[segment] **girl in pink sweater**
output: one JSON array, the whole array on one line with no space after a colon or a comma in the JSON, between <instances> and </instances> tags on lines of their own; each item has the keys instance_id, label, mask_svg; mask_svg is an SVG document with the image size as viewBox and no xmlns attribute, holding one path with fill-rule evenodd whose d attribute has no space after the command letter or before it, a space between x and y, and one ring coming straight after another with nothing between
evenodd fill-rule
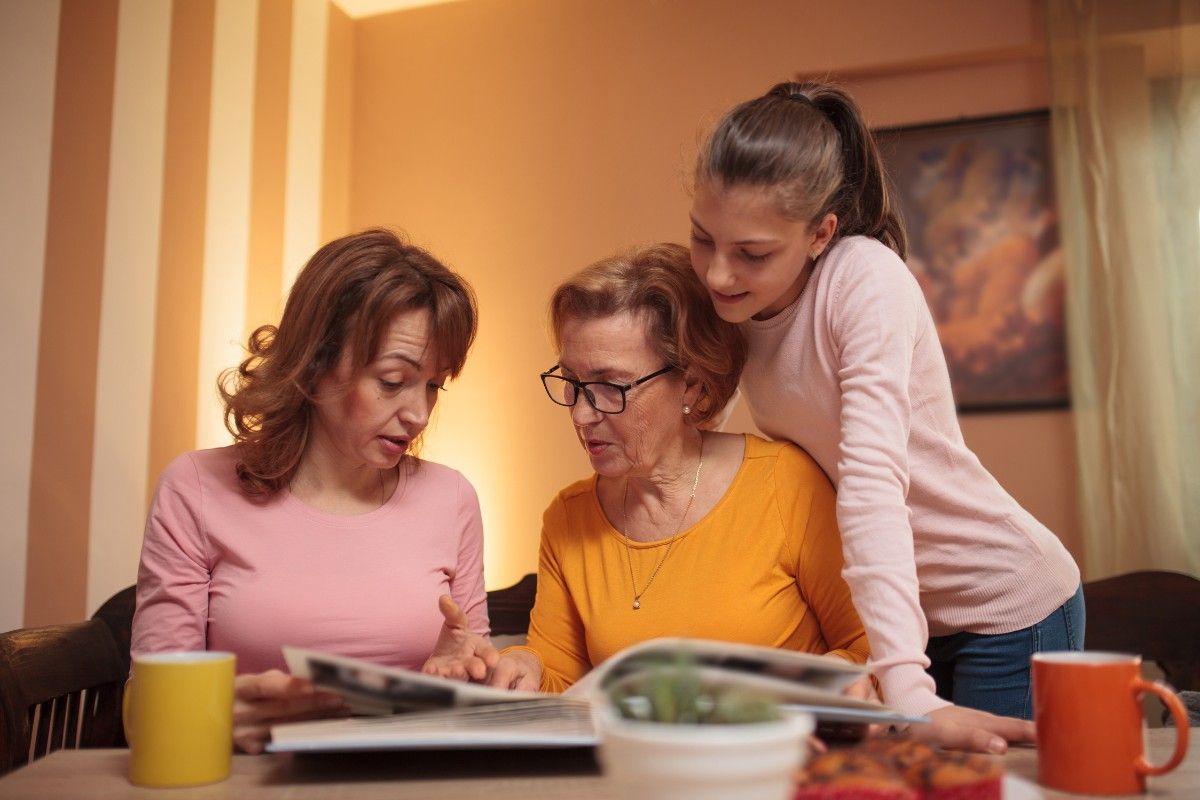
<instances>
[{"instance_id":1,"label":"girl in pink sweater","mask_svg":"<svg viewBox=\"0 0 1200 800\"><path fill-rule=\"evenodd\" d=\"M692 262L721 318L743 325L751 349L741 386L757 425L771 437L791 439L810 453L835 483L847 581L870 641L873 667L889 705L932 718L925 732L946 745L1002 753L1008 741L1032 741L1029 665L1033 651L1082 648L1084 614L1078 568L1059 540L1007 494L963 442L938 334L920 289L903 261L906 239L875 144L853 99L837 89L818 84L785 83L732 109L721 119L698 154L692 220Z\"/></svg>"},{"instance_id":2,"label":"girl in pink sweater","mask_svg":"<svg viewBox=\"0 0 1200 800\"><path fill-rule=\"evenodd\" d=\"M260 751L273 723L339 711L340 698L284 673L280 645L291 644L418 669L481 678L496 656L490 645L482 569L482 529L478 502L472 486L456 470L417 459L409 450L425 428L444 382L461 371L476 330L476 302L468 285L429 254L380 229L333 240L318 251L297 278L278 326L262 326L250 338L250 358L224 376L221 387L234 446L182 454L163 471L147 521L138 577L132 653L226 649L238 657L233 739L241 750Z\"/></svg>"}]
</instances>

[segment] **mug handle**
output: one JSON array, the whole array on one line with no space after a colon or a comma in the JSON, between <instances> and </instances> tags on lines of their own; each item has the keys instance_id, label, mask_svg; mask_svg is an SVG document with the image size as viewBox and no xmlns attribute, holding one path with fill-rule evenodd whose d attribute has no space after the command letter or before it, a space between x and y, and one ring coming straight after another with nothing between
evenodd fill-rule
<instances>
[{"instance_id":1,"label":"mug handle","mask_svg":"<svg viewBox=\"0 0 1200 800\"><path fill-rule=\"evenodd\" d=\"M1166 762L1160 765L1152 765L1146 760L1144 755L1139 755L1134 764L1136 771L1144 775L1162 775L1174 769L1181 763L1188 749L1189 733L1189 722L1187 712L1177 695L1169 688L1160 682L1149 682L1137 677L1132 684L1133 691L1138 694L1149 692L1156 695L1170 711L1176 728L1176 741L1174 753Z\"/></svg>"}]
</instances>

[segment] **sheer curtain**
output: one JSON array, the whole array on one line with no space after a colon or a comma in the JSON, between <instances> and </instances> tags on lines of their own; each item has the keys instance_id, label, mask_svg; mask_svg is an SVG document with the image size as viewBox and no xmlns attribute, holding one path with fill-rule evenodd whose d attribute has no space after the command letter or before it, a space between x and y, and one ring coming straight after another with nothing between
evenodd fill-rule
<instances>
[{"instance_id":1,"label":"sheer curtain","mask_svg":"<svg viewBox=\"0 0 1200 800\"><path fill-rule=\"evenodd\" d=\"M1138 569L1167 569L1200 575L1200 0L1047 0L1047 13L1057 179L1069 273L1067 307L1074 416L1077 433L1086 578L1091 579Z\"/></svg>"}]
</instances>

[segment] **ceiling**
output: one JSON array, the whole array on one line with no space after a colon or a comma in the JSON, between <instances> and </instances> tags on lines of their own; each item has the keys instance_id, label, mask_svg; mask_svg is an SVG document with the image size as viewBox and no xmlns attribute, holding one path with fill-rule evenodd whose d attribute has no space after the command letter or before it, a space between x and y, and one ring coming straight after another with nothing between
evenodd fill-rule
<instances>
[{"instance_id":1,"label":"ceiling","mask_svg":"<svg viewBox=\"0 0 1200 800\"><path fill-rule=\"evenodd\" d=\"M341 8L344 12L352 18L360 18L418 7L458 1L456 0L333 0L334 4Z\"/></svg>"}]
</instances>

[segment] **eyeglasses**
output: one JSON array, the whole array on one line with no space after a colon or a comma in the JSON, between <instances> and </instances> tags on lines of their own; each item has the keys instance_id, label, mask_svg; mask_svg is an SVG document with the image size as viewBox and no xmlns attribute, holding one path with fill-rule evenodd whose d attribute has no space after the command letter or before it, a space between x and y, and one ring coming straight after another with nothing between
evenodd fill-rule
<instances>
[{"instance_id":1,"label":"eyeglasses","mask_svg":"<svg viewBox=\"0 0 1200 800\"><path fill-rule=\"evenodd\" d=\"M539 375L548 396L557 404L568 407L574 406L582 392L593 409L603 414L618 414L624 411L626 406L626 395L628 391L653 379L674 370L675 366L666 366L659 370L641 377L627 384L602 381L580 381L559 375L552 374L561 367L557 364Z\"/></svg>"}]
</instances>

